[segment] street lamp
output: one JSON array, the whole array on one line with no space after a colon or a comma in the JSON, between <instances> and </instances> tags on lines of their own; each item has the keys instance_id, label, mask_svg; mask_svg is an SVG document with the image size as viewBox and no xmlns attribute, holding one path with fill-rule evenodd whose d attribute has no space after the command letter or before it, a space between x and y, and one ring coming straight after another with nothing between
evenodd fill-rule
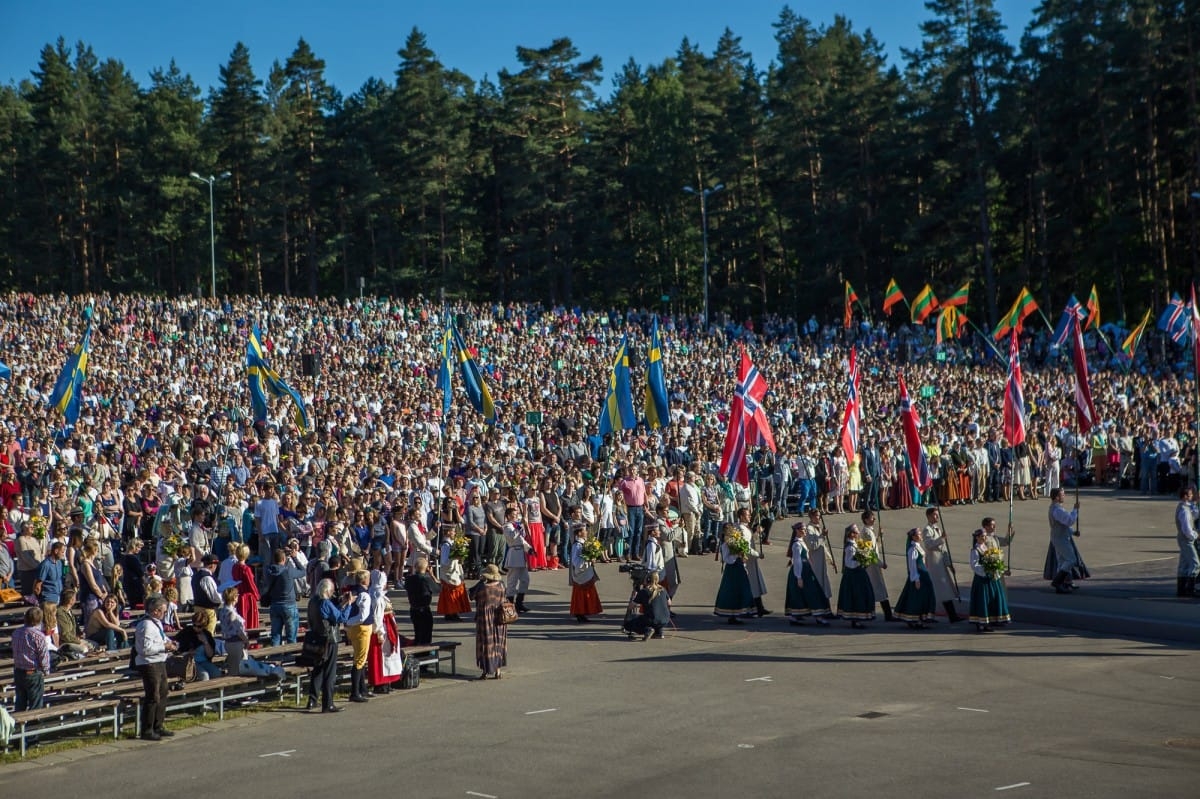
<instances>
[{"instance_id":1,"label":"street lamp","mask_svg":"<svg viewBox=\"0 0 1200 799\"><path fill-rule=\"evenodd\" d=\"M709 325L709 264L707 240L707 220L706 201L709 196L723 189L723 183L698 191L689 185L682 188L685 193L698 195L700 199L702 222L703 259L703 322L706 329Z\"/></svg>"},{"instance_id":2,"label":"street lamp","mask_svg":"<svg viewBox=\"0 0 1200 799\"><path fill-rule=\"evenodd\" d=\"M227 179L231 173L227 171L216 176L210 175L206 178L193 171L189 175L196 180L207 184L209 189L210 209L210 244L211 266L211 297L216 300L216 273L215 250L215 222L213 188L216 179Z\"/></svg>"}]
</instances>

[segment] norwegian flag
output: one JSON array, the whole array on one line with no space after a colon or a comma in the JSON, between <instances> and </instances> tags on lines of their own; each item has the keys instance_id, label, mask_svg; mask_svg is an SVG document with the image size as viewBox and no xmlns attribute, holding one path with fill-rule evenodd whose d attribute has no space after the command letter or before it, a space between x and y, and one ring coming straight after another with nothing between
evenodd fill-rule
<instances>
[{"instance_id":1,"label":"norwegian flag","mask_svg":"<svg viewBox=\"0 0 1200 799\"><path fill-rule=\"evenodd\" d=\"M1004 434L1010 445L1014 447L1026 440L1025 423L1025 404L1023 396L1022 381L1017 334L1015 328L1011 334L1008 378L1006 383L1003 407Z\"/></svg>"},{"instance_id":2,"label":"norwegian flag","mask_svg":"<svg viewBox=\"0 0 1200 799\"><path fill-rule=\"evenodd\" d=\"M1197 379L1200 380L1200 309L1197 306L1195 286L1194 283L1191 287L1190 315L1191 325L1193 353Z\"/></svg>"},{"instance_id":3,"label":"norwegian flag","mask_svg":"<svg viewBox=\"0 0 1200 799\"><path fill-rule=\"evenodd\" d=\"M1075 377L1074 400L1078 427L1081 434L1087 434L1096 424L1096 414L1091 395L1088 377L1088 369L1081 328L1079 320L1075 319L1072 324L1072 345Z\"/></svg>"},{"instance_id":4,"label":"norwegian flag","mask_svg":"<svg viewBox=\"0 0 1200 799\"><path fill-rule=\"evenodd\" d=\"M857 363L856 348L852 347L849 360L849 379L848 396L845 408L841 433L841 443L847 462L853 461L859 445L859 434L861 411L858 391L860 375Z\"/></svg>"},{"instance_id":5,"label":"norwegian flag","mask_svg":"<svg viewBox=\"0 0 1200 799\"><path fill-rule=\"evenodd\" d=\"M747 447L759 444L765 445L775 452L776 447L768 419L761 403L769 387L765 380L743 349L741 356L738 383L732 402L720 467L720 471L730 480L741 485L748 485Z\"/></svg>"},{"instance_id":6,"label":"norwegian flag","mask_svg":"<svg viewBox=\"0 0 1200 799\"><path fill-rule=\"evenodd\" d=\"M929 489L933 481L931 471L919 438L919 420L916 408L910 397L902 375L898 375L898 381L900 405L899 409L907 454L910 462L913 481L918 490L923 492Z\"/></svg>"}]
</instances>

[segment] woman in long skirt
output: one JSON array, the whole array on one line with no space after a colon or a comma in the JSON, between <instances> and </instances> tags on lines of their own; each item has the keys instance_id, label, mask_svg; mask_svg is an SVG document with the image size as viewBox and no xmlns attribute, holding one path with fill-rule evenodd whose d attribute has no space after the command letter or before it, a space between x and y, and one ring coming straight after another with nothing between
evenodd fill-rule
<instances>
[{"instance_id":1,"label":"woman in long skirt","mask_svg":"<svg viewBox=\"0 0 1200 799\"><path fill-rule=\"evenodd\" d=\"M727 524L724 529L724 533L719 553L723 566L721 581L714 606L714 615L728 617L728 624L742 624L739 616L748 616L755 612L754 601L744 559L730 549L730 542L735 538L748 538L738 526Z\"/></svg>"},{"instance_id":2,"label":"woman in long skirt","mask_svg":"<svg viewBox=\"0 0 1200 799\"><path fill-rule=\"evenodd\" d=\"M507 626L500 623L498 617L505 594L503 578L496 564L488 564L481 573L481 582L472 589L472 596L475 602L476 661L482 672L478 679L501 679L500 669L507 666Z\"/></svg>"},{"instance_id":3,"label":"woman in long skirt","mask_svg":"<svg viewBox=\"0 0 1200 799\"><path fill-rule=\"evenodd\" d=\"M857 549L856 542L859 537L859 529L857 524L852 524L845 529L843 556L844 566L838 600L838 615L851 620L853 628L858 629L864 626L861 622L875 619L875 595L865 568L855 559Z\"/></svg>"},{"instance_id":4,"label":"woman in long skirt","mask_svg":"<svg viewBox=\"0 0 1200 799\"><path fill-rule=\"evenodd\" d=\"M542 570L548 567L545 533L541 510L541 501L538 494L533 485L529 485L520 510L526 522L531 549L527 553L528 568L530 572Z\"/></svg>"},{"instance_id":5,"label":"woman in long skirt","mask_svg":"<svg viewBox=\"0 0 1200 799\"><path fill-rule=\"evenodd\" d=\"M906 549L906 558L908 569L907 580L897 601L894 612L896 616L907 623L910 628L926 629L935 617L937 604L932 579L925 566L924 551L921 545L921 529L914 528L909 531Z\"/></svg>"},{"instance_id":6,"label":"woman in long skirt","mask_svg":"<svg viewBox=\"0 0 1200 799\"><path fill-rule=\"evenodd\" d=\"M823 617L831 615L828 599L811 566L808 549L805 539L805 523L796 523L792 529L792 536L789 546L790 564L786 581L785 614L789 616L791 624L796 625L802 624L804 618L812 616L819 626L828 626L829 622Z\"/></svg>"},{"instance_id":7,"label":"woman in long skirt","mask_svg":"<svg viewBox=\"0 0 1200 799\"><path fill-rule=\"evenodd\" d=\"M373 634L370 639L367 666L369 683L376 693L390 693L392 684L403 677L403 668L398 655L402 644L394 618L393 609L387 593L387 574L382 570L373 570L370 574L370 585L368 591L371 601Z\"/></svg>"},{"instance_id":8,"label":"woman in long skirt","mask_svg":"<svg viewBox=\"0 0 1200 799\"><path fill-rule=\"evenodd\" d=\"M568 573L572 588L569 611L580 623L590 622L589 616L602 614L603 610L596 587L598 577L591 561L587 560L583 554L584 542L588 530L577 517L581 516L580 510L577 506L572 509L573 524L577 524L573 532L573 539L569 554L570 566Z\"/></svg>"},{"instance_id":9,"label":"woman in long skirt","mask_svg":"<svg viewBox=\"0 0 1200 799\"><path fill-rule=\"evenodd\" d=\"M981 560L988 547L986 523L984 528L974 531L974 544L970 553L970 565L974 573L970 596L969 613L969 621L976 624L978 632L992 632L994 624L1008 624L1011 620L1004 584L1001 575L989 575Z\"/></svg>"},{"instance_id":10,"label":"woman in long skirt","mask_svg":"<svg viewBox=\"0 0 1200 799\"><path fill-rule=\"evenodd\" d=\"M451 557L453 546L453 538L456 531L443 532L443 540L439 553L439 576L441 584L437 606L437 613L449 621L460 621L460 614L471 612L470 603L463 580L464 572L462 561Z\"/></svg>"},{"instance_id":11,"label":"woman in long skirt","mask_svg":"<svg viewBox=\"0 0 1200 799\"><path fill-rule=\"evenodd\" d=\"M249 547L244 544L238 548L237 555L238 562L234 566L232 572L232 579L236 580L239 593L238 602L238 612L245 621L245 625L248 630L259 628L259 592L253 571L246 563L250 553Z\"/></svg>"}]
</instances>

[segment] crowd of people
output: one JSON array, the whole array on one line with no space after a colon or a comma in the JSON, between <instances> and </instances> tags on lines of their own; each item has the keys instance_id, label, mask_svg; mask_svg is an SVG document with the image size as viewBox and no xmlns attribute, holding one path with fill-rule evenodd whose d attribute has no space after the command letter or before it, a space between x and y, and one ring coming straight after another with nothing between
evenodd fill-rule
<instances>
[{"instance_id":1,"label":"crowd of people","mask_svg":"<svg viewBox=\"0 0 1200 799\"><path fill-rule=\"evenodd\" d=\"M507 658L503 605L524 611L529 571L565 568L573 585L570 614L582 623L600 611L593 562L618 559L643 563L647 634L660 633L680 579L676 559L710 552L726 564L715 610L733 621L764 612L753 551L769 542L770 521L782 515L854 517L837 555L825 532L800 524L788 545L793 570L785 610L795 622L839 614L858 625L882 606L884 614L921 627L948 599L935 531L937 506L1034 500L1081 481L1144 493L1180 490L1196 463L1195 386L1175 359L1148 343L1133 365L1112 356L1094 332L1088 334L1097 425L1086 438L1073 432L1070 362L1032 328L1023 337L1029 440L1013 448L1004 440L1000 406L1008 366L982 339L935 346L930 331L907 325L822 326L778 317L703 325L695 316L659 317L671 424L598 436L597 420L613 351L623 335L630 340L636 387L653 314L516 304L442 305L427 299L308 300L278 297L205 300L113 295L77 297L8 294L0 298L0 357L12 370L0 400L0 502L8 513L0 529L0 579L40 606L37 622L63 657L90 647L120 648L130 636L121 621L141 607L169 637L179 629L208 674L219 651L236 674L263 669L245 647L265 606L271 643L297 642L301 601L308 596L306 628L327 633L312 642L313 703L332 709L326 649L342 624L355 649L351 697L359 702L400 676L393 658L402 641L390 612L389 583L407 593L414 642L430 642L434 615L456 620L476 603L477 661L483 678L499 676ZM738 347L745 347L770 386L764 403L778 446L750 453L751 486L732 484L719 470ZM869 556L874 510L926 505L935 519L905 542L908 581L894 608ZM458 389L448 415L437 379L443 330L453 317L496 400L497 422L487 425ZM282 400L272 405L267 420L252 419L244 371L247 336L257 324L270 365L306 400L313 428L302 431ZM82 334L84 304L92 305L93 333L81 415L71 430L46 402L65 356ZM985 557L996 542L984 519L969 617L983 631L1008 618L1002 589ZM934 487L917 491L900 430L896 378L901 372L913 392ZM847 459L840 441L851 346L857 349L863 421L859 450ZM164 652L138 652L150 695ZM1073 562L1049 576L1058 590L1071 591ZM1194 592L1197 567L1194 548L1180 575ZM835 604L825 558L843 573ZM151 708L146 731L162 734ZM174 620L193 610L189 626Z\"/></svg>"}]
</instances>

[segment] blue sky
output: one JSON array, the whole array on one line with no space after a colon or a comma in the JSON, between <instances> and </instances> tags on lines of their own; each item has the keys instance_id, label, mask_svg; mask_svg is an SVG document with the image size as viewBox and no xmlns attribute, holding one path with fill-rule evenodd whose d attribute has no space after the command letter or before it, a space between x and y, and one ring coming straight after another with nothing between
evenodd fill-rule
<instances>
[{"instance_id":1,"label":"blue sky","mask_svg":"<svg viewBox=\"0 0 1200 799\"><path fill-rule=\"evenodd\" d=\"M0 83L16 82L30 76L43 46L63 36L70 45L82 39L102 58L120 59L139 84L148 86L150 70L175 60L205 92L218 83L218 71L239 39L248 45L256 75L264 78L274 60L284 61L302 36L326 63L326 79L345 94L354 93L369 76L391 81L398 60L396 54L414 25L421 30L444 65L460 69L476 79L516 67L515 46L541 47L560 36L570 37L584 56L600 55L604 63L603 95L611 89L611 78L630 57L642 65L658 63L675 52L684 36L710 54L726 26L738 35L761 69L767 66L776 53L773 25L785 3L780 0L614 0L601 4L582 0L392 0L290 0L212 0L184 3L177 0L0 0L4 21L0 28ZM913 48L920 43L919 23L930 16L921 0L846 0L836 5L816 0L791 0L791 9L816 25L828 24L838 12L847 17L858 32L869 28L884 45L892 63L900 63L900 47ZM1015 43L1031 18L1036 0L995 0L1010 39Z\"/></svg>"}]
</instances>

